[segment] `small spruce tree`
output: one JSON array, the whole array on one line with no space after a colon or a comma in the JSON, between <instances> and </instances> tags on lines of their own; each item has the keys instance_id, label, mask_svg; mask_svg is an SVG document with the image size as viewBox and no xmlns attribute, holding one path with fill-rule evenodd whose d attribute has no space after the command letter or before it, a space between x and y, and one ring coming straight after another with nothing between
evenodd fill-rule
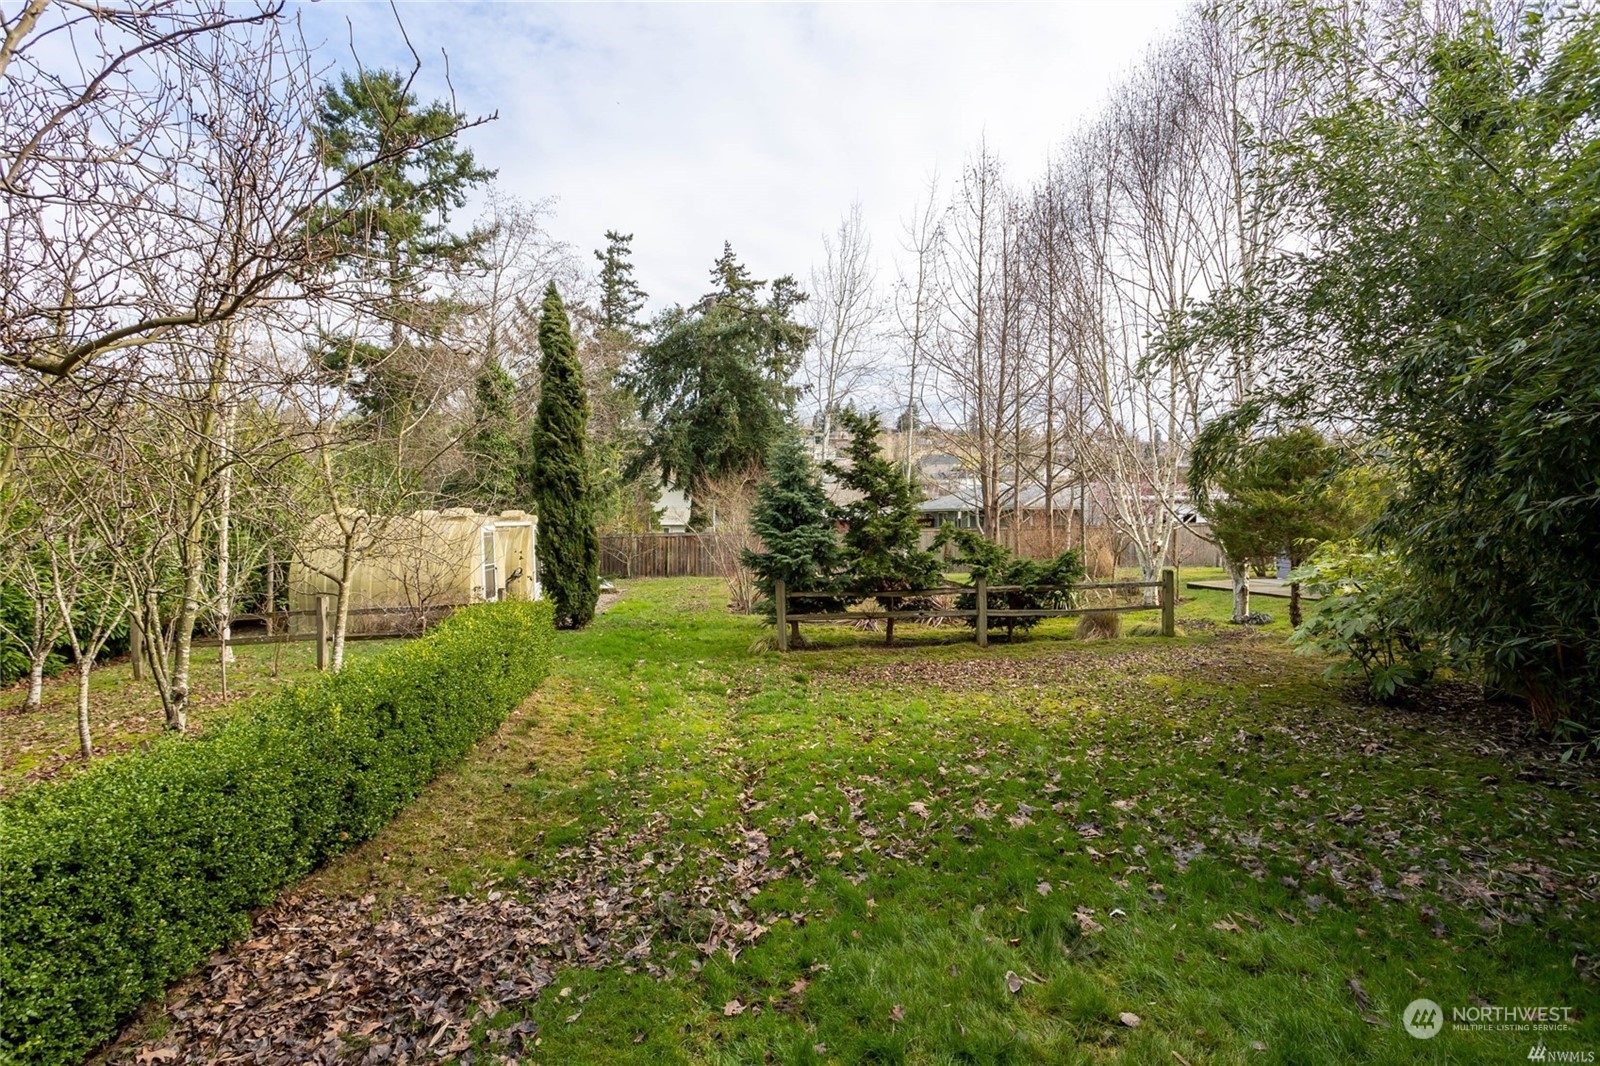
<instances>
[{"instance_id":1,"label":"small spruce tree","mask_svg":"<svg viewBox=\"0 0 1600 1066\"><path fill-rule=\"evenodd\" d=\"M598 595L599 545L592 498L589 491L586 449L588 401L566 310L553 282L546 291L538 332L541 355L541 395L532 434L532 487L538 510L538 556L544 588L555 604L557 624L564 628L580 628L592 620Z\"/></svg>"},{"instance_id":2,"label":"small spruce tree","mask_svg":"<svg viewBox=\"0 0 1600 1066\"><path fill-rule=\"evenodd\" d=\"M820 478L798 436L790 431L779 438L767 453L767 479L759 486L751 514L751 524L766 549L762 554L745 549L741 562L754 573L761 598L758 605L769 620L775 622L774 581L782 579L791 591L823 591L832 588L842 563L842 550ZM801 601L803 611L818 612L843 609L843 600L820 598ZM791 622L791 644L800 644L799 623Z\"/></svg>"},{"instance_id":3,"label":"small spruce tree","mask_svg":"<svg viewBox=\"0 0 1600 1066\"><path fill-rule=\"evenodd\" d=\"M844 487L860 494L858 499L835 508L835 517L847 526L843 537L846 571L843 590L860 597L873 598L886 610L896 610L905 603L904 598L886 597L881 593L928 588L941 577L937 556L921 549L916 507L922 496L918 488L897 465L883 457L879 440L882 430L878 416L846 409L839 413L839 421L851 438L844 454L848 464L829 462L825 467ZM893 643L894 619L889 619L886 628L886 643Z\"/></svg>"}]
</instances>

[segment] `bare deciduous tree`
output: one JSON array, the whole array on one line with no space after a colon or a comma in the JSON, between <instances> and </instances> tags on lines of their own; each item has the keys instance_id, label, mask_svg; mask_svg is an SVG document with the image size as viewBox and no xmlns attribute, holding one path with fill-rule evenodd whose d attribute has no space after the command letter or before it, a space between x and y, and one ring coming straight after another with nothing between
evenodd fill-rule
<instances>
[{"instance_id":1,"label":"bare deciduous tree","mask_svg":"<svg viewBox=\"0 0 1600 1066\"><path fill-rule=\"evenodd\" d=\"M937 177L929 178L926 197L915 204L910 215L903 223L902 249L908 261L900 262L894 293L894 310L906 365L906 389L903 409L906 477L914 478L918 423L923 404L923 381L929 344L937 319L936 301L940 286L939 265L944 233L939 211Z\"/></svg>"},{"instance_id":2,"label":"bare deciduous tree","mask_svg":"<svg viewBox=\"0 0 1600 1066\"><path fill-rule=\"evenodd\" d=\"M975 504L984 534L997 538L1004 504L1008 449L1015 442L1017 347L1013 330L1016 289L1011 284L1010 242L1015 235L1012 196L999 161L984 144L962 170L945 217L941 264L940 331L929 352L932 388L938 408L942 446L962 461L975 479Z\"/></svg>"},{"instance_id":3,"label":"bare deciduous tree","mask_svg":"<svg viewBox=\"0 0 1600 1066\"><path fill-rule=\"evenodd\" d=\"M6 206L0 225L5 251L0 297L0 343L5 363L47 375L67 374L87 360L159 340L183 329L217 323L282 292L281 283L300 280L318 252L316 235L304 232L305 209L326 192L309 125L315 93L309 55L277 2L242 9L211 1L116 8L89 4L30 4L7 29L0 90L0 183Z\"/></svg>"},{"instance_id":4,"label":"bare deciduous tree","mask_svg":"<svg viewBox=\"0 0 1600 1066\"><path fill-rule=\"evenodd\" d=\"M882 359L878 346L878 329L885 310L878 293L870 237L865 228L860 202L854 203L833 234L823 236L824 261L811 272L811 298L805 306L813 334L812 343L802 361L799 374L804 393L814 407L820 444L815 458L825 462L830 458L836 411L881 369Z\"/></svg>"},{"instance_id":5,"label":"bare deciduous tree","mask_svg":"<svg viewBox=\"0 0 1600 1066\"><path fill-rule=\"evenodd\" d=\"M929 355L944 447L961 459L976 478L976 499L969 501L980 509L983 532L992 537L995 528L990 501L997 501L999 476L993 443L998 433L993 423L993 396L998 387L991 369L987 319L992 309L999 205L1004 193L998 161L983 146L977 159L962 168L946 212L945 239L941 251L940 331Z\"/></svg>"},{"instance_id":6,"label":"bare deciduous tree","mask_svg":"<svg viewBox=\"0 0 1600 1066\"><path fill-rule=\"evenodd\" d=\"M34 617L35 633L53 644L64 639L71 652L77 675L77 725L82 755L88 759L93 753L89 714L89 682L94 663L127 614L131 597L127 577L127 559L142 546L146 515L142 493L135 490L139 465L123 449L124 440L108 430L119 416L117 398L104 389L83 390L78 383L62 383L37 397L47 417L32 425L47 431L23 441L16 470L32 511L26 515L32 535L7 545L9 553L23 553L10 577L31 593L47 597L51 618ZM37 685L30 685L30 709L38 709Z\"/></svg>"},{"instance_id":7,"label":"bare deciduous tree","mask_svg":"<svg viewBox=\"0 0 1600 1066\"><path fill-rule=\"evenodd\" d=\"M0 614L0 634L25 653L29 663L28 686L24 707L27 712L37 711L41 707L44 673L62 631L62 617L57 607L46 541L53 533L47 516L29 513L18 516L22 521L9 531L0 576L27 599L28 611L23 624L12 625L8 614Z\"/></svg>"},{"instance_id":8,"label":"bare deciduous tree","mask_svg":"<svg viewBox=\"0 0 1600 1066\"><path fill-rule=\"evenodd\" d=\"M107 511L108 495L102 486L94 486L94 507L77 509L78 521L68 523L58 536L46 541L62 629L70 645L77 674L76 715L81 754L86 761L94 756L90 718L90 678L97 659L130 610L129 595L122 563L125 555L113 541L119 536L122 516L113 508Z\"/></svg>"},{"instance_id":9,"label":"bare deciduous tree","mask_svg":"<svg viewBox=\"0 0 1600 1066\"><path fill-rule=\"evenodd\" d=\"M747 469L731 471L710 479L696 492L696 502L710 517L709 527L697 534L716 571L725 580L730 596L730 609L747 615L752 609L757 592L755 576L742 562L743 551L752 545L751 510L755 502L758 487L766 474L759 466Z\"/></svg>"},{"instance_id":10,"label":"bare deciduous tree","mask_svg":"<svg viewBox=\"0 0 1600 1066\"><path fill-rule=\"evenodd\" d=\"M528 201L493 189L474 228L488 235L477 255L480 271L459 277L451 295L463 312L449 325L457 346L472 351L479 360L495 358L521 382L538 378L537 342L529 327L529 307L536 312L546 286L553 281L576 302L588 283L570 247L552 236L546 226L553 209L552 200Z\"/></svg>"}]
</instances>

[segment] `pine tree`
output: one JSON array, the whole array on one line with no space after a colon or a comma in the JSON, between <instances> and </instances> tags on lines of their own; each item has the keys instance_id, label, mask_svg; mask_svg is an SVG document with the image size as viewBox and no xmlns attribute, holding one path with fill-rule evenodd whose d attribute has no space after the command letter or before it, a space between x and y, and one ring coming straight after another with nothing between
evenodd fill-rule
<instances>
[{"instance_id":1,"label":"pine tree","mask_svg":"<svg viewBox=\"0 0 1600 1066\"><path fill-rule=\"evenodd\" d=\"M1299 568L1319 543L1351 535L1364 522L1359 496L1364 487L1358 475L1339 480L1340 451L1311 426L1296 426L1265 437L1243 437L1233 420L1219 419L1208 426L1197 440L1190 472L1190 489L1227 557L1240 565L1269 563L1280 554L1287 555L1292 567ZM1299 582L1290 583L1290 624L1298 628L1302 620Z\"/></svg>"},{"instance_id":2,"label":"pine tree","mask_svg":"<svg viewBox=\"0 0 1600 1066\"><path fill-rule=\"evenodd\" d=\"M378 315L387 327L387 339L330 335L320 339L315 353L329 374L346 377L352 394L378 430L407 414L418 390L417 369L406 350L431 344L445 303L430 295L430 282L439 275L470 263L493 234L483 227L457 234L448 226L451 212L466 205L472 189L494 178L495 172L477 165L472 152L459 144L458 134L467 119L442 100L423 105L409 87L409 77L395 70L373 70L345 74L323 89L313 126L324 164L343 179L331 203L312 212L313 229L332 241L340 266L384 289Z\"/></svg>"},{"instance_id":3,"label":"pine tree","mask_svg":"<svg viewBox=\"0 0 1600 1066\"><path fill-rule=\"evenodd\" d=\"M541 394L532 437L532 485L538 511L538 557L544 588L555 604L557 624L564 628L580 628L592 620L598 595L599 545L592 498L589 490L586 445L588 402L567 313L555 285L550 283L544 300L538 333L541 352Z\"/></svg>"},{"instance_id":4,"label":"pine tree","mask_svg":"<svg viewBox=\"0 0 1600 1066\"><path fill-rule=\"evenodd\" d=\"M606 230L606 247L593 253L600 265L598 277L600 291L595 309L587 314L593 326L580 351L591 403L590 484L598 524L603 528L629 522L650 524L654 489L626 473L627 454L637 434L637 402L620 379L624 368L636 358L646 329L640 317L648 297L635 280L631 246L633 235Z\"/></svg>"},{"instance_id":5,"label":"pine tree","mask_svg":"<svg viewBox=\"0 0 1600 1066\"><path fill-rule=\"evenodd\" d=\"M748 309L754 309L760 291L767 283L752 278L748 270L738 259L729 242L725 241L723 252L715 262L710 274L718 288L702 298L701 308L709 308L718 304L730 304Z\"/></svg>"},{"instance_id":6,"label":"pine tree","mask_svg":"<svg viewBox=\"0 0 1600 1066\"><path fill-rule=\"evenodd\" d=\"M610 230L605 233L607 247L594 253L601 266L599 273L600 289L598 326L616 338L631 341L640 330L638 315L645 305L646 295L634 279L631 246L633 235Z\"/></svg>"},{"instance_id":7,"label":"pine tree","mask_svg":"<svg viewBox=\"0 0 1600 1066\"><path fill-rule=\"evenodd\" d=\"M938 557L921 549L916 507L922 494L902 470L883 456L879 442L882 430L878 416L846 409L839 412L839 422L851 437L845 452L849 464L829 463L825 467L844 487L860 494L858 499L835 509L835 517L848 526L843 538L847 573L843 587L860 597L873 597L884 610L895 610L904 604L904 599L880 595L884 592L929 588L941 577ZM893 643L894 619L887 622L886 642Z\"/></svg>"},{"instance_id":8,"label":"pine tree","mask_svg":"<svg viewBox=\"0 0 1600 1066\"><path fill-rule=\"evenodd\" d=\"M819 476L797 434L785 433L773 445L767 456L768 479L759 486L750 521L766 550L759 554L746 549L741 562L756 575L756 584L763 598L759 605L769 620L775 620L774 581L782 579L790 591L820 591L828 589L836 579L842 563L841 546ZM843 600L807 599L800 604L805 611L817 612L843 609ZM798 622L793 622L791 643L800 644Z\"/></svg>"}]
</instances>

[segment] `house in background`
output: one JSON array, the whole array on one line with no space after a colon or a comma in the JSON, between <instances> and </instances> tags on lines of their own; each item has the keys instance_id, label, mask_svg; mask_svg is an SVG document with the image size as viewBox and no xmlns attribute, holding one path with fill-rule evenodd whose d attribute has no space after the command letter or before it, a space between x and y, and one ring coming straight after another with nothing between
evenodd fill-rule
<instances>
[{"instance_id":1,"label":"house in background","mask_svg":"<svg viewBox=\"0 0 1600 1066\"><path fill-rule=\"evenodd\" d=\"M919 526L935 532L946 524L963 529L978 529L980 525L979 509L969 495L952 491L917 504ZM925 535L924 540L932 543Z\"/></svg>"},{"instance_id":2,"label":"house in background","mask_svg":"<svg viewBox=\"0 0 1600 1066\"><path fill-rule=\"evenodd\" d=\"M1138 565L1137 553L1115 524L1109 490L1100 482L1087 482L1081 487L1063 470L1052 500L1039 485L1024 483L1019 489L1006 481L998 484L995 540L1025 557L1042 558L1069 547L1082 548L1091 574L1108 578L1114 567ZM983 521L983 496L977 477L960 472L944 480L943 490L917 506L923 549L931 549L943 524L979 531ZM1170 566L1220 566L1220 553L1205 522L1186 498L1164 499L1147 491L1138 498L1138 505L1151 511L1164 510L1174 515L1171 540L1162 556ZM945 558L953 561L957 553L947 547Z\"/></svg>"},{"instance_id":3,"label":"house in background","mask_svg":"<svg viewBox=\"0 0 1600 1066\"><path fill-rule=\"evenodd\" d=\"M353 562L349 579L350 633L392 631L398 618L419 624L459 606L496 599L540 599L541 593L535 550L536 517L516 509L493 515L480 514L467 507L390 516L371 515L364 512L317 516L302 534L291 562L288 587L291 632L313 632L318 595L336 596L347 547Z\"/></svg>"},{"instance_id":4,"label":"house in background","mask_svg":"<svg viewBox=\"0 0 1600 1066\"><path fill-rule=\"evenodd\" d=\"M688 533L692 512L692 501L685 491L680 489L663 487L656 500L654 508L657 524L661 532L676 534Z\"/></svg>"},{"instance_id":5,"label":"house in background","mask_svg":"<svg viewBox=\"0 0 1600 1066\"><path fill-rule=\"evenodd\" d=\"M1019 496L1013 485L1002 483L999 487L998 540L1023 554L1033 556L1048 554L1050 547L1057 551L1074 543L1079 521L1077 490L1073 485L1055 490L1053 507L1048 506L1043 488L1023 485ZM982 528L982 498L977 479L968 476L953 479L953 489L917 505L919 524L924 527L923 546L930 548L941 526L948 524L957 528L977 530ZM1055 536L1047 535L1053 525Z\"/></svg>"}]
</instances>

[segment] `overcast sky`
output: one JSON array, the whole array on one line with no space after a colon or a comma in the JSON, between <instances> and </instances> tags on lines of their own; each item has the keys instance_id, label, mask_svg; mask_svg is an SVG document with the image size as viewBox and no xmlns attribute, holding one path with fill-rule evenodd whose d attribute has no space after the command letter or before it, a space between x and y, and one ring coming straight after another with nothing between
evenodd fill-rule
<instances>
[{"instance_id":1,"label":"overcast sky","mask_svg":"<svg viewBox=\"0 0 1600 1066\"><path fill-rule=\"evenodd\" d=\"M587 256L610 228L634 233L636 274L656 308L706 292L710 265L727 239L758 278L809 272L822 238L858 198L886 270L900 240L900 222L935 172L948 179L984 138L1018 179L1031 175L1074 124L1096 110L1112 82L1179 16L1181 0L1081 1L1055 4L877 5L399 3L404 28L425 63L419 87L425 97L445 94L443 49L460 109L500 117L465 138L482 162L499 170L498 185L526 199L556 198L553 232ZM325 43L324 61L348 66L350 39L367 67L411 63L387 3L323 0L300 6L308 40Z\"/></svg>"}]
</instances>

